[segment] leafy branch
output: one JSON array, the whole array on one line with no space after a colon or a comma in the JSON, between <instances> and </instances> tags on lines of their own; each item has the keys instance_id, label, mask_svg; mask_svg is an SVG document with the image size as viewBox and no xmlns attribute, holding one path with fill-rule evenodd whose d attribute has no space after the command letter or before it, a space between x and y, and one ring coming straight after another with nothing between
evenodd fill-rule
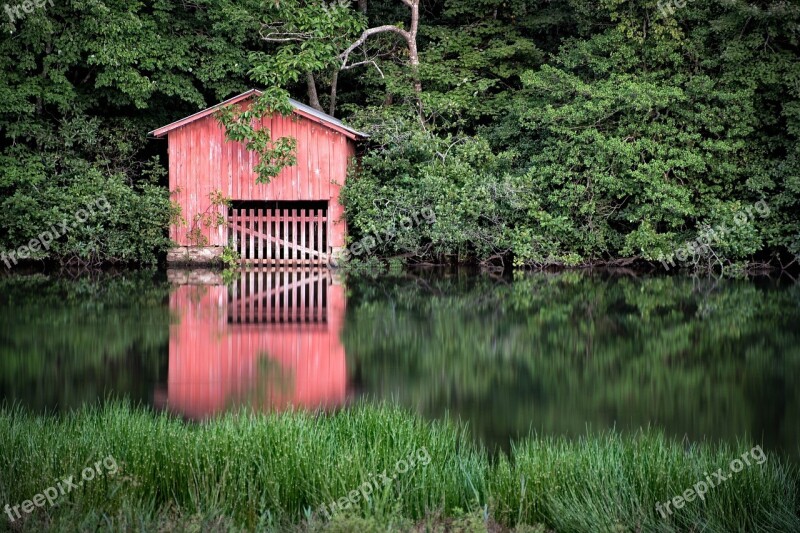
<instances>
[{"instance_id":1,"label":"leafy branch","mask_svg":"<svg viewBox=\"0 0 800 533\"><path fill-rule=\"evenodd\" d=\"M286 91L273 86L247 105L235 105L222 108L216 112L217 119L224 125L228 140L242 143L247 150L258 154L258 160L254 168L257 183L268 183L285 168L296 164L296 139L289 136L273 139L269 128L264 127L263 118L278 113L283 116L290 116L293 110Z\"/></svg>"}]
</instances>

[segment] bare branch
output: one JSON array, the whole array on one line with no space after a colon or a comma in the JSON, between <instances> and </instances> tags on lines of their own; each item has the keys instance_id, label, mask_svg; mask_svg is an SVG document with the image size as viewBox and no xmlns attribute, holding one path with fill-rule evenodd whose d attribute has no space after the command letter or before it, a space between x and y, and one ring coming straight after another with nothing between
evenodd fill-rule
<instances>
[{"instance_id":1,"label":"bare branch","mask_svg":"<svg viewBox=\"0 0 800 533\"><path fill-rule=\"evenodd\" d=\"M261 39L267 42L304 42L309 37L305 34L280 34L272 33L265 36L262 34Z\"/></svg>"},{"instance_id":2,"label":"bare branch","mask_svg":"<svg viewBox=\"0 0 800 533\"><path fill-rule=\"evenodd\" d=\"M286 24L282 23L276 23L274 24L262 24L259 33L262 40L269 42L301 42L307 40L313 36L310 33L294 32L284 32L279 29ZM266 34L266 36L264 32L270 32Z\"/></svg>"},{"instance_id":3,"label":"bare branch","mask_svg":"<svg viewBox=\"0 0 800 533\"><path fill-rule=\"evenodd\" d=\"M396 26L390 25L384 25L367 29L366 29L357 40L350 45L340 56L342 63L342 70L346 67L349 56L355 49L364 44L369 37L377 34L390 32L401 36L407 41L411 40L412 36L410 33Z\"/></svg>"},{"instance_id":4,"label":"bare branch","mask_svg":"<svg viewBox=\"0 0 800 533\"><path fill-rule=\"evenodd\" d=\"M356 67L370 64L374 66L379 73L382 78L386 78L384 74L377 63L374 59L368 59L360 62L352 63L340 69L341 70L348 70Z\"/></svg>"}]
</instances>

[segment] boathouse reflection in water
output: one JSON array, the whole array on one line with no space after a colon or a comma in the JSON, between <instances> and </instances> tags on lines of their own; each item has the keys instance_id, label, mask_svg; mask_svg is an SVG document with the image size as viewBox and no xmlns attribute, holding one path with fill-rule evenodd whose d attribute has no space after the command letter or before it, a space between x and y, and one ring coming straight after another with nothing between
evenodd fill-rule
<instances>
[{"instance_id":1,"label":"boathouse reflection in water","mask_svg":"<svg viewBox=\"0 0 800 533\"><path fill-rule=\"evenodd\" d=\"M347 374L345 350L340 340L346 305L345 289L326 268L291 269L260 268L241 271L231 284L225 285L211 275L211 283L184 282L170 294L170 310L173 316L170 332L166 391L162 388L155 393L155 405L191 419L203 419L239 406L265 411L280 410L295 407L330 409L343 404L347 398Z\"/></svg>"}]
</instances>

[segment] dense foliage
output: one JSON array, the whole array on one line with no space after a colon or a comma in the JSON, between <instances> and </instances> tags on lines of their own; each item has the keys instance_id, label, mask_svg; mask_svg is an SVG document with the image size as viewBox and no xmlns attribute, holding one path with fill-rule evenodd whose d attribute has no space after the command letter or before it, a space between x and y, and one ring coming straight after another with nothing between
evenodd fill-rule
<instances>
[{"instance_id":1,"label":"dense foliage","mask_svg":"<svg viewBox=\"0 0 800 533\"><path fill-rule=\"evenodd\" d=\"M462 425L450 421L427 422L395 407L359 405L336 413L230 414L203 424L192 424L125 405L114 404L100 408L85 408L64 417L41 416L16 408L0 408L0 500L16 506L70 475L83 485L57 498L55 507L36 508L12 523L2 517L0 529L16 531L73 531L77 529L99 531L304 531L351 532L450 531L482 533L503 531L530 532L660 531L665 533L698 529L711 532L744 531L795 531L799 529L797 467L744 442L734 446L703 443L688 446L650 430L627 436L612 432L572 440L531 436L519 441L510 453L493 457L469 439ZM682 494L715 471L730 472L728 464L748 453L753 459L723 483L718 481L701 500L695 498L661 516L656 506ZM351 500L331 516L328 504ZM369 497L355 498L374 479ZM93 475L91 466L100 460L99 475Z\"/></svg>"},{"instance_id":2,"label":"dense foliage","mask_svg":"<svg viewBox=\"0 0 800 533\"><path fill-rule=\"evenodd\" d=\"M254 85L290 94L346 119L372 134L359 168L345 188L347 215L355 239L396 226L398 217L426 208L435 210L437 220L383 241L374 253L405 256L416 261L477 261L528 266L644 261L701 268L768 262L787 265L800 251L800 61L800 5L782 0L599 0L433 0L420 3L417 33L409 34L413 1L199 0L195 2L94 0L57 2L0 21L0 93L4 105L0 109L0 248L14 251L77 210L80 204L106 196L111 207L32 255L66 260L151 262L168 244L164 228L179 219L163 186L163 145L145 139L145 132ZM276 158L263 164L268 175L291 160L289 142L271 144L263 133L251 142ZM381 28L345 57L344 53L366 28ZM768 215L743 217L759 200L769 207ZM705 246L684 246L715 229Z\"/></svg>"},{"instance_id":3,"label":"dense foliage","mask_svg":"<svg viewBox=\"0 0 800 533\"><path fill-rule=\"evenodd\" d=\"M384 108L356 111L361 127L374 133L372 150L365 156L363 178L349 182L347 198L351 223L362 232L380 231L375 226L392 223L373 200L376 196L415 208L424 204L436 210L437 222L385 252L407 252L426 258L512 259L516 265L574 264L665 260L668 269L675 250L710 228L730 228L712 240L708 249L694 250L679 259L687 266L712 268L738 262L769 261L788 263L800 250L798 207L800 188L800 64L798 60L799 6L784 2L737 2L695 1L662 13L653 0L568 1L564 2L451 2L426 28L422 69L429 128ZM747 216L759 200L769 206L764 216ZM736 216L748 218L745 223L733 223Z\"/></svg>"}]
</instances>

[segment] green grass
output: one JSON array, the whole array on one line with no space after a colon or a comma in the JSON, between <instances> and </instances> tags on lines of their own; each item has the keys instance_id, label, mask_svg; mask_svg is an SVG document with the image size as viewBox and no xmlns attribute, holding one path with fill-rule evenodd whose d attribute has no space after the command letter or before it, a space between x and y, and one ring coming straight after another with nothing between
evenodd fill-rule
<instances>
[{"instance_id":1,"label":"green grass","mask_svg":"<svg viewBox=\"0 0 800 533\"><path fill-rule=\"evenodd\" d=\"M37 531L47 528L54 530L204 531L253 530L401 531L406 530L475 531L516 529L520 531L800 531L797 469L771 454L762 465L753 464L672 515L664 521L654 506L673 498L753 447L746 442L738 446L703 444L686 446L652 431L627 436L612 432L572 440L531 437L515 444L510 454L493 457L473 442L463 426L450 421L428 422L395 407L362 405L334 414L297 413L228 415L208 423L194 424L119 403L62 416L38 416L17 408L0 409L0 506L19 503L110 455L120 467L116 475L100 477L14 523L0 514L0 529ZM427 449L428 465L418 464L329 522L319 511L320 505L342 498L384 470L391 476L398 460Z\"/></svg>"}]
</instances>

